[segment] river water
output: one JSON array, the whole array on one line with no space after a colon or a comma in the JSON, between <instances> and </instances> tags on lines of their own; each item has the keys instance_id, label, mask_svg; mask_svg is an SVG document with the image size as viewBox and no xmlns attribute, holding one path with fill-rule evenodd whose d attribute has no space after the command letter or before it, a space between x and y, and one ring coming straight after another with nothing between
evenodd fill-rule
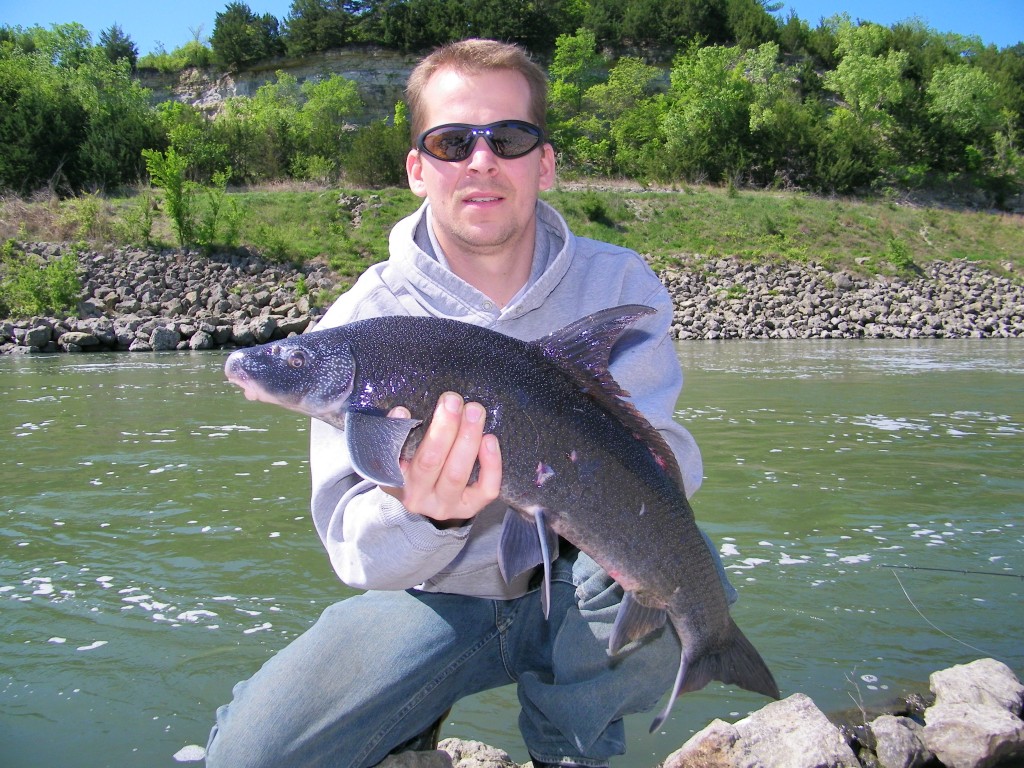
<instances>
[{"instance_id":1,"label":"river water","mask_svg":"<svg viewBox=\"0 0 1024 768\"><path fill-rule=\"evenodd\" d=\"M307 424L292 413L248 401L222 380L223 353L192 353L0 357L0 645L0 763L7 767L177 766L204 745L215 708L229 699L231 687L308 626L325 606L352 593L334 578L308 518ZM908 691L925 691L930 671L983 656L999 658L1024 677L1024 362L1021 341L770 342L683 343L678 350L688 378L677 416L695 434L704 451L706 480L694 503L698 519L717 542L740 596L734 616L771 665L784 695L802 690L828 713L879 706ZM766 703L761 697L715 684L681 699L661 732L647 735L648 713L628 720L630 748L621 768L647 768L717 716L733 721ZM517 733L515 692L508 688L463 701L452 713L442 735L478 739L506 749L520 763L528 759Z\"/></svg>"}]
</instances>

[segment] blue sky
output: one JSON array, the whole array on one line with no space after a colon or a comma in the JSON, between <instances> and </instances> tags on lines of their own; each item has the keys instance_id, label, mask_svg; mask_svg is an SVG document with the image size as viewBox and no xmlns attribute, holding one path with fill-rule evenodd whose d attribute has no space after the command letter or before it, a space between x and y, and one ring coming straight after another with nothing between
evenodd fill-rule
<instances>
[{"instance_id":1,"label":"blue sky","mask_svg":"<svg viewBox=\"0 0 1024 768\"><path fill-rule=\"evenodd\" d=\"M227 6L228 0L98 0L0 0L0 25L29 27L36 24L46 27L58 23L77 22L83 25L97 42L100 32L115 23L134 41L141 54L153 52L161 42L168 52L179 47L199 32L206 39L212 33L216 14ZM783 0L784 6L780 13L784 19L791 10L813 27L823 18L847 11L854 20L872 21L887 26L915 16L936 31L980 36L984 42L1003 47L1024 41L1024 0L825 0ZM282 21L290 12L291 0L248 0L247 5L258 14L269 13Z\"/></svg>"}]
</instances>

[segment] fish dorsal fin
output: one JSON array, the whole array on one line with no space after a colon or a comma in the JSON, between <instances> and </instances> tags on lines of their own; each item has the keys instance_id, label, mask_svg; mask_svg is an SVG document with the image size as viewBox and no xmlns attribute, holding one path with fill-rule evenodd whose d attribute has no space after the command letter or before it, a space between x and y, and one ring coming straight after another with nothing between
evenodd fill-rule
<instances>
[{"instance_id":1,"label":"fish dorsal fin","mask_svg":"<svg viewBox=\"0 0 1024 768\"><path fill-rule=\"evenodd\" d=\"M642 305L623 305L595 312L533 342L547 359L577 383L583 391L628 427L635 436L647 445L657 463L683 489L682 477L675 455L662 436L633 405L625 400L630 395L614 379L609 369L610 354L616 342L629 327L640 319L656 312L653 308Z\"/></svg>"}]
</instances>

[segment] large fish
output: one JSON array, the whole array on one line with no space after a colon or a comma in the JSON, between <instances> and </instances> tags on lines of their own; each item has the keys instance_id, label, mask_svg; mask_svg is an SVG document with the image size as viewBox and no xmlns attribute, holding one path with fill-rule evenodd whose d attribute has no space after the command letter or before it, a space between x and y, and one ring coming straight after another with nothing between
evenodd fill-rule
<instances>
[{"instance_id":1,"label":"large fish","mask_svg":"<svg viewBox=\"0 0 1024 768\"><path fill-rule=\"evenodd\" d=\"M608 370L610 351L624 330L653 309L634 305L600 311L536 341L526 342L480 327L445 319L396 316L370 319L233 352L224 365L227 378L244 389L247 397L283 406L344 429L353 465L360 475L381 485L402 486L399 458L412 455L441 393L452 390L487 408L486 430L498 436L503 462L501 498L509 506L497 557L506 579L543 563L547 575L558 535L592 557L626 591L608 644L611 654L670 622L681 640L682 656L669 701L651 725L652 732L665 721L679 693L701 689L714 678L778 699L779 690L763 659L730 617L726 595L710 551L695 522L674 454L661 436L628 401ZM385 414L399 404L409 409L411 419L387 418ZM542 605L548 610L550 582L546 575Z\"/></svg>"}]
</instances>

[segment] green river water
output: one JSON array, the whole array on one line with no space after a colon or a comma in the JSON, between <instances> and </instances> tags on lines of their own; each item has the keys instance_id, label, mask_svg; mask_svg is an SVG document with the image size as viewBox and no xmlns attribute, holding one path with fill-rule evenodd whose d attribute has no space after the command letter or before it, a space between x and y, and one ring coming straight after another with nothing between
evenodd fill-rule
<instances>
[{"instance_id":1,"label":"green river water","mask_svg":"<svg viewBox=\"0 0 1024 768\"><path fill-rule=\"evenodd\" d=\"M247 400L222 380L223 352L0 357L0 650L0 766L11 767L175 766L201 753L216 707L230 698L230 688L308 626L325 606L352 593L333 576L308 516L307 422L294 414ZM882 705L907 691L926 691L930 671L984 656L997 657L1024 676L1024 341L975 340L918 342L689 342L678 347L688 381L677 412L704 450L706 483L693 502L698 519L715 540L741 596L733 614L773 669L784 695L802 690L828 713ZM630 750L617 767L648 768L715 717L735 720L767 702L763 698L715 684L682 698L662 730L648 736L649 713L629 719ZM522 762L528 758L516 732L516 694L511 687L463 701L452 713L442 734L491 742Z\"/></svg>"}]
</instances>

